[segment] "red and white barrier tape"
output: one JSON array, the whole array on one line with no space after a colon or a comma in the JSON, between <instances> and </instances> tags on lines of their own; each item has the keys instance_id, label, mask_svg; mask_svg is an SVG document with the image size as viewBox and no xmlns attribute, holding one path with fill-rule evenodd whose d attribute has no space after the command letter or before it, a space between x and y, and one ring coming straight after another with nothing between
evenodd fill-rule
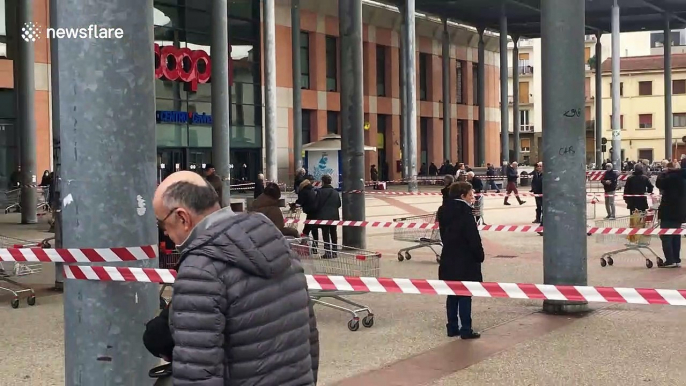
<instances>
[{"instance_id":1,"label":"red and white barrier tape","mask_svg":"<svg viewBox=\"0 0 686 386\"><path fill-rule=\"evenodd\" d=\"M442 192L404 192L382 191L368 191L354 190L342 193L351 193L362 194L360 193L375 195L386 195L409 196L442 196ZM660 195L656 194L630 195L626 195L619 193L611 194L599 193L586 193L586 197L613 197L617 196L628 197L646 197L650 196L654 197ZM475 196L496 197L512 196L515 193L476 193ZM517 194L522 197L543 197L543 194L535 194L526 192Z\"/></svg>"},{"instance_id":2,"label":"red and white barrier tape","mask_svg":"<svg viewBox=\"0 0 686 386\"><path fill-rule=\"evenodd\" d=\"M114 262L144 260L157 258L158 252L158 245L150 245L152 246L130 247L102 248L59 249L27 248L8 248L0 249L0 261L11 262L57 262L66 263L89 262Z\"/></svg>"},{"instance_id":3,"label":"red and white barrier tape","mask_svg":"<svg viewBox=\"0 0 686 386\"><path fill-rule=\"evenodd\" d=\"M330 290L354 292L447 295L519 299L573 301L640 304L665 304L679 306L686 306L686 290L606 287L551 285L484 282L459 282L435 280L361 277L352 277L317 275L306 275L309 290ZM100 281L139 282L173 284L176 277L176 271L172 270L144 268L88 266L64 266L64 276L69 279Z\"/></svg>"},{"instance_id":4,"label":"red and white barrier tape","mask_svg":"<svg viewBox=\"0 0 686 386\"><path fill-rule=\"evenodd\" d=\"M347 221L325 220L301 220L285 219L286 224L298 223L315 225L346 226L376 228L392 228L415 229L439 229L439 225L435 223L386 222L368 221ZM587 234L620 235L679 235L686 234L686 229L680 228L669 229L651 228L617 228L587 227ZM529 233L534 233L543 232L544 228L539 226L521 225L481 225L477 227L481 231L506 232Z\"/></svg>"}]
</instances>

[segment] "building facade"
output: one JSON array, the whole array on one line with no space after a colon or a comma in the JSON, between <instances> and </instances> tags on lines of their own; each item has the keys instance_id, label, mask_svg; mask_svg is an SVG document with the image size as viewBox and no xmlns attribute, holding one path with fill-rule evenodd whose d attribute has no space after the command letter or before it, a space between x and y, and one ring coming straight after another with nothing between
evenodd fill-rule
<instances>
[{"instance_id":1,"label":"building facade","mask_svg":"<svg viewBox=\"0 0 686 386\"><path fill-rule=\"evenodd\" d=\"M160 179L177 170L198 169L212 160L210 0L154 0L155 71L157 160ZM416 22L417 38L417 143L418 165L443 162L443 141L451 143L450 160L474 164L477 158L479 127L484 125L486 140L486 161L497 163L499 156L499 72L497 35L485 34L485 87L486 122L478 122L477 89L478 32L473 28L450 23L450 76L451 138L443 138L441 40L442 26L439 20L418 14ZM363 6L364 35L363 52L365 128L365 143L378 149L366 154L367 175L372 164L376 164L384 179L398 179L401 175L399 36L401 20L396 8L366 1ZM231 149L232 177L254 180L264 165L264 129L261 0L234 0L229 2L230 81L231 93ZM339 56L338 0L301 0L301 56L303 122L302 129L303 143L317 141L327 134L340 132L340 85ZM276 0L277 109L277 139L279 180L290 180L294 172L293 149L292 57L290 0ZM0 67L0 185L18 167L12 51L15 27L10 1L0 0ZM46 38L35 41L35 108L37 139L37 170L52 170L52 146L49 43ZM35 0L33 22L48 27L48 0Z\"/></svg>"},{"instance_id":2,"label":"building facade","mask_svg":"<svg viewBox=\"0 0 686 386\"><path fill-rule=\"evenodd\" d=\"M620 121L622 150L622 159L660 161L665 157L665 146L664 71L663 55L620 58L620 64ZM686 54L672 54L672 64L673 116L669 118L673 120L672 146L674 157L678 159L681 154L686 154L686 145L682 140L686 134ZM610 141L612 136L611 129L612 104L611 95L611 63L609 59L602 63L603 75L603 136ZM608 141L608 152L611 146Z\"/></svg>"}]
</instances>

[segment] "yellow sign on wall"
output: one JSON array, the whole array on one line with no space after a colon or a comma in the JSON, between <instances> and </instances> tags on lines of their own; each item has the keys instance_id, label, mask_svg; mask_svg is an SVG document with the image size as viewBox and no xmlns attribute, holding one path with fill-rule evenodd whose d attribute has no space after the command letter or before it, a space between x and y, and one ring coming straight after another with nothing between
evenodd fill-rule
<instances>
[{"instance_id":1,"label":"yellow sign on wall","mask_svg":"<svg viewBox=\"0 0 686 386\"><path fill-rule=\"evenodd\" d=\"M370 126L370 123L369 122L365 122L364 125L364 130L369 130Z\"/></svg>"}]
</instances>

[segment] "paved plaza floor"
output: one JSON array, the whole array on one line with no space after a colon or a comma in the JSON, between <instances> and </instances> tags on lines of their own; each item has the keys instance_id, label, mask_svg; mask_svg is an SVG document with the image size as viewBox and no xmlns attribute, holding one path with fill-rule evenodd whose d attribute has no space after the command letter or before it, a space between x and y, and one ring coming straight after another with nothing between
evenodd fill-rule
<instances>
[{"instance_id":1,"label":"paved plaza floor","mask_svg":"<svg viewBox=\"0 0 686 386\"><path fill-rule=\"evenodd\" d=\"M483 385L623 385L678 385L686 383L686 361L681 350L686 344L686 307L647 306L592 303L590 313L573 316L554 316L541 314L541 301L473 298L474 327L483 333L481 340L465 341L445 336L445 297L433 295L365 294L350 298L370 306L375 315L375 326L352 332L347 329L348 315L329 308L316 307L321 339L320 385L356 386ZM43 274L25 278L39 288L37 305L29 308L24 301L18 310L10 308L8 296L0 296L0 385L62 385L64 369L63 336L63 312L61 295L48 290L54 277L52 265L46 265ZM485 281L542 283L542 238L536 234L481 232L487 257L483 267ZM598 262L602 252L622 245L622 238L602 240L594 236L587 238L589 285L660 288L686 288L686 269L646 269L643 259L635 252L616 257L614 266L602 268ZM401 278L437 278L437 265L433 254L428 248L412 252L412 260L399 262L395 255L399 248L411 244L394 241L392 229L367 229L367 248L381 253L381 276ZM441 196L402 196L368 195L366 201L367 218L380 221L434 212L440 204ZM532 196L525 205L503 206L502 198L487 197L485 219L488 224L530 224L534 217L535 204ZM18 222L16 215L0 216L0 234L29 239L39 239L49 236L46 225L30 226L7 225ZM618 198L618 215L627 215L627 209ZM653 237L651 246L662 256L659 240ZM597 207L597 218L605 216L602 204Z\"/></svg>"}]
</instances>

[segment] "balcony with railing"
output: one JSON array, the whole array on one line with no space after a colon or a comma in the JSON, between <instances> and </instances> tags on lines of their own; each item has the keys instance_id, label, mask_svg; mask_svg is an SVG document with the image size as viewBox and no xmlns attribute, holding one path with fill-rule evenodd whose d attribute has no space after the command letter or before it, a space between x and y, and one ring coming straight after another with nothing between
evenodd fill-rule
<instances>
[{"instance_id":1,"label":"balcony with railing","mask_svg":"<svg viewBox=\"0 0 686 386\"><path fill-rule=\"evenodd\" d=\"M526 98L522 98L522 95L520 95L519 102L520 106L525 105L532 104L534 99L533 94L529 94ZM512 96L508 96L508 103L509 105L513 105L514 101L514 97Z\"/></svg>"},{"instance_id":2,"label":"balcony with railing","mask_svg":"<svg viewBox=\"0 0 686 386\"><path fill-rule=\"evenodd\" d=\"M522 124L520 127L520 133L534 133L534 125L532 124Z\"/></svg>"},{"instance_id":3,"label":"balcony with railing","mask_svg":"<svg viewBox=\"0 0 686 386\"><path fill-rule=\"evenodd\" d=\"M534 68L531 61L527 60L520 60L519 62L518 73L520 77L525 76L533 76L534 70ZM513 74L514 68L509 66L508 71L508 76L512 78Z\"/></svg>"}]
</instances>

